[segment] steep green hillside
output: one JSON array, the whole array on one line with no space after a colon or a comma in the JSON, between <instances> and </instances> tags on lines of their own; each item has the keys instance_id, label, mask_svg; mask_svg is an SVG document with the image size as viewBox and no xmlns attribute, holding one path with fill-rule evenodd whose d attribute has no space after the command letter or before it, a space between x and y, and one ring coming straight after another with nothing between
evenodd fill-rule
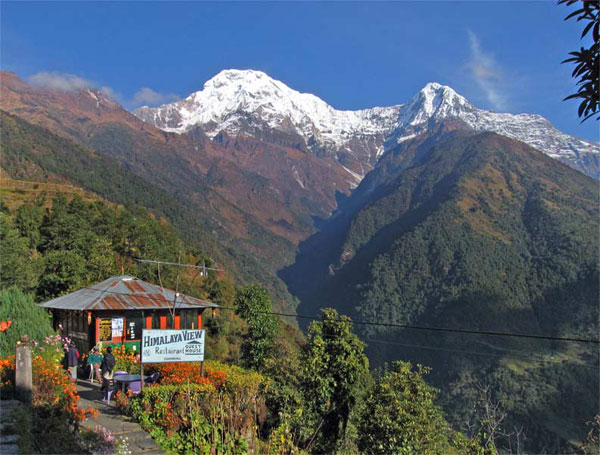
<instances>
[{"instance_id":1,"label":"steep green hillside","mask_svg":"<svg viewBox=\"0 0 600 455\"><path fill-rule=\"evenodd\" d=\"M295 266L283 273L293 291L302 299L298 313L312 313L318 306L333 306L360 319L387 323L597 339L599 330L598 247L598 187L595 181L547 157L524 144L490 133L474 135L455 131L430 148L422 150L411 164L382 177L380 186L369 192L357 190L363 200L338 215L320 234L306 242ZM443 389L447 410L456 424L466 428L484 384L490 387L491 397L508 414L503 423L508 432L523 425L528 451L562 453L586 435L585 423L598 413L598 345L415 330L371 325L359 329L369 344L371 359L376 362L405 359L433 366L433 380ZM310 269L315 270L310 284L298 278Z\"/></svg>"},{"instance_id":2,"label":"steep green hillside","mask_svg":"<svg viewBox=\"0 0 600 455\"><path fill-rule=\"evenodd\" d=\"M149 154L148 159L160 160L153 165L165 168L162 181L151 183L152 175L140 176L109 157L82 147L41 127L33 125L13 115L0 111L2 168L11 178L46 182L71 183L93 192L110 201L134 207L145 207L157 215L165 217L170 220L186 242L204 251L224 266L233 277L241 281L258 281L267 284L276 297L276 304L279 309L290 309L291 299L280 280L273 276L270 263L253 254L253 248L261 243L268 243L274 254L284 254L292 249L289 243L252 224L246 241L235 239L222 228L223 222L211 207L211 198L219 197L207 189L201 190L202 182L195 182L194 193L181 186L182 178L173 178L173 185L169 185L168 177L174 172L186 172L183 165L178 167L163 154ZM270 258L276 262L285 262L283 258ZM113 133L119 129L116 125Z\"/></svg>"}]
</instances>

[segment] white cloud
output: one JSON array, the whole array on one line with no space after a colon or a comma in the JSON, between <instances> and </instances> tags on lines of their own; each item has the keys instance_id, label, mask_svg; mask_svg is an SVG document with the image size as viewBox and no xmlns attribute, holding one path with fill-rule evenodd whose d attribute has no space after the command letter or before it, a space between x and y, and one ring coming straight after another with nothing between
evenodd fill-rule
<instances>
[{"instance_id":1,"label":"white cloud","mask_svg":"<svg viewBox=\"0 0 600 455\"><path fill-rule=\"evenodd\" d=\"M122 95L110 87L106 86L102 86L99 90L105 96L120 103L124 101Z\"/></svg>"},{"instance_id":2,"label":"white cloud","mask_svg":"<svg viewBox=\"0 0 600 455\"><path fill-rule=\"evenodd\" d=\"M42 87L54 90L63 91L72 91L95 86L95 84L91 81L72 74L57 72L38 72L28 78L28 82L33 86Z\"/></svg>"},{"instance_id":3,"label":"white cloud","mask_svg":"<svg viewBox=\"0 0 600 455\"><path fill-rule=\"evenodd\" d=\"M470 59L467 66L470 71L473 78L476 82L494 108L498 110L507 110L507 101L505 96L502 92L502 87L504 80L504 74L493 55L483 50L479 39L471 30L467 30L469 38L470 48Z\"/></svg>"},{"instance_id":4,"label":"white cloud","mask_svg":"<svg viewBox=\"0 0 600 455\"><path fill-rule=\"evenodd\" d=\"M55 71L42 71L31 76L26 80L33 86L40 87L52 90L65 91L74 91L87 88L98 88L106 97L116 101L122 105L130 108L137 107L141 105L149 105L154 106L181 99L177 94L163 94L146 87L141 88L135 93L131 99L125 98L122 94L107 86L100 86L95 82L72 74Z\"/></svg>"},{"instance_id":5,"label":"white cloud","mask_svg":"<svg viewBox=\"0 0 600 455\"><path fill-rule=\"evenodd\" d=\"M143 87L134 94L130 104L137 107L137 106L146 105L154 106L163 104L180 99L179 95L173 94L163 94L146 87Z\"/></svg>"}]
</instances>

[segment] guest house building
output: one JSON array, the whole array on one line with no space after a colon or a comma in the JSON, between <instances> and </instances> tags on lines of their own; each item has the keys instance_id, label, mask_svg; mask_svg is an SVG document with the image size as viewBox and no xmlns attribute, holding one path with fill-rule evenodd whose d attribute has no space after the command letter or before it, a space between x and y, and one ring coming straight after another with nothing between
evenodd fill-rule
<instances>
[{"instance_id":1,"label":"guest house building","mask_svg":"<svg viewBox=\"0 0 600 455\"><path fill-rule=\"evenodd\" d=\"M139 352L142 329L202 329L202 320L204 312L207 308L213 310L219 307L216 304L176 292L130 276L120 275L40 304L52 312L54 329L62 328L61 333L72 338L81 352L86 352L96 345L124 345Z\"/></svg>"}]
</instances>

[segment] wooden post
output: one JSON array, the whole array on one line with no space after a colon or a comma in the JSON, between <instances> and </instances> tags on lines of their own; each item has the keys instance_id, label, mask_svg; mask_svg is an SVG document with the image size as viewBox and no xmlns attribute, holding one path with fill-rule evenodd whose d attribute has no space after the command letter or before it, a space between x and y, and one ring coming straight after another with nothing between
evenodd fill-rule
<instances>
[{"instance_id":1,"label":"wooden post","mask_svg":"<svg viewBox=\"0 0 600 455\"><path fill-rule=\"evenodd\" d=\"M202 359L201 364L201 377L204 377L204 362Z\"/></svg>"},{"instance_id":2,"label":"wooden post","mask_svg":"<svg viewBox=\"0 0 600 455\"><path fill-rule=\"evenodd\" d=\"M25 403L30 404L32 400L32 359L30 342L27 336L22 336L16 347L16 361L15 382L17 399Z\"/></svg>"}]
</instances>

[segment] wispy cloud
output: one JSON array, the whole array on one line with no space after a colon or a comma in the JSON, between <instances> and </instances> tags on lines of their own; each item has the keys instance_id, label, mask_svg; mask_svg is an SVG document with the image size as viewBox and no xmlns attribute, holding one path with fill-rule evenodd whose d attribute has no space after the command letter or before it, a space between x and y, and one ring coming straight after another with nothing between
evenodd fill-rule
<instances>
[{"instance_id":1,"label":"wispy cloud","mask_svg":"<svg viewBox=\"0 0 600 455\"><path fill-rule=\"evenodd\" d=\"M482 47L479 38L471 30L467 30L469 38L470 48L470 58L467 67L470 71L473 78L494 108L498 110L503 110L507 109L507 100L505 95L502 90L505 76L500 66L497 62L492 54L485 51Z\"/></svg>"},{"instance_id":2,"label":"wispy cloud","mask_svg":"<svg viewBox=\"0 0 600 455\"><path fill-rule=\"evenodd\" d=\"M143 105L155 106L180 99L178 95L172 93L164 94L155 91L147 87L140 88L130 99L108 86L101 86L92 80L86 79L76 75L55 71L43 71L35 74L27 78L28 83L34 86L54 90L68 92L88 88L97 88L107 97L116 101L126 107L133 108Z\"/></svg>"},{"instance_id":3,"label":"wispy cloud","mask_svg":"<svg viewBox=\"0 0 600 455\"><path fill-rule=\"evenodd\" d=\"M47 88L52 90L65 91L73 91L89 87L95 87L95 84L91 81L72 74L57 72L39 72L28 78L28 82L33 86Z\"/></svg>"},{"instance_id":4,"label":"wispy cloud","mask_svg":"<svg viewBox=\"0 0 600 455\"><path fill-rule=\"evenodd\" d=\"M172 93L168 94L163 94L146 87L143 87L134 94L131 103L132 106L136 106L146 105L155 106L163 104L180 99L178 95Z\"/></svg>"}]
</instances>

